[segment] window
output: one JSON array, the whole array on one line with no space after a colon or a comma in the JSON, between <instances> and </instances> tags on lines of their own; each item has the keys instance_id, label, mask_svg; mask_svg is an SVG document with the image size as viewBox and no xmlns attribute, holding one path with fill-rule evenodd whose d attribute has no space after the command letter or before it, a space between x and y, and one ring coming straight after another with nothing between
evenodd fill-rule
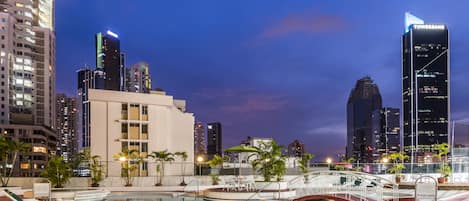
<instances>
[{"instance_id":1,"label":"window","mask_svg":"<svg viewBox=\"0 0 469 201\"><path fill-rule=\"evenodd\" d=\"M148 152L148 143L142 143L141 150L141 152Z\"/></svg>"},{"instance_id":2,"label":"window","mask_svg":"<svg viewBox=\"0 0 469 201\"><path fill-rule=\"evenodd\" d=\"M123 133L127 133L128 131L128 127L127 123L122 123L121 126L121 132Z\"/></svg>"},{"instance_id":3,"label":"window","mask_svg":"<svg viewBox=\"0 0 469 201\"><path fill-rule=\"evenodd\" d=\"M147 105L143 105L142 108L142 115L148 115L148 106Z\"/></svg>"},{"instance_id":4,"label":"window","mask_svg":"<svg viewBox=\"0 0 469 201\"><path fill-rule=\"evenodd\" d=\"M126 120L128 116L128 107L127 103L123 103L121 107L121 119L122 119Z\"/></svg>"},{"instance_id":5,"label":"window","mask_svg":"<svg viewBox=\"0 0 469 201\"><path fill-rule=\"evenodd\" d=\"M33 147L33 152L38 153L47 153L47 149L44 147L35 147L37 146Z\"/></svg>"},{"instance_id":6,"label":"window","mask_svg":"<svg viewBox=\"0 0 469 201\"><path fill-rule=\"evenodd\" d=\"M128 142L123 142L121 143L122 149L122 151L127 151L128 149Z\"/></svg>"},{"instance_id":7,"label":"window","mask_svg":"<svg viewBox=\"0 0 469 201\"><path fill-rule=\"evenodd\" d=\"M147 134L148 132L148 125L146 124L142 124L142 133Z\"/></svg>"}]
</instances>

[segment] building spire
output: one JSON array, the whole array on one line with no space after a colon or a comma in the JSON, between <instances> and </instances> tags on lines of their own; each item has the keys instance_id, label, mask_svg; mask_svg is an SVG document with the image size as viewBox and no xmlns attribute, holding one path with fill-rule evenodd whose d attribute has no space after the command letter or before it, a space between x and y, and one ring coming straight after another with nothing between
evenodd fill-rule
<instances>
[{"instance_id":1,"label":"building spire","mask_svg":"<svg viewBox=\"0 0 469 201\"><path fill-rule=\"evenodd\" d=\"M424 20L421 19L413 15L409 12L406 12L405 15L405 30L406 34L410 29L410 25L411 26L414 24L424 24Z\"/></svg>"}]
</instances>

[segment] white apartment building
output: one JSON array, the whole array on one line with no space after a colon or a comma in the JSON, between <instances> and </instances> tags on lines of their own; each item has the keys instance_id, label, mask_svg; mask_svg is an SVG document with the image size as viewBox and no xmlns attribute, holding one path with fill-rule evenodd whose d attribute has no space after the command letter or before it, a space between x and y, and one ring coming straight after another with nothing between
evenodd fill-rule
<instances>
[{"instance_id":1,"label":"white apartment building","mask_svg":"<svg viewBox=\"0 0 469 201\"><path fill-rule=\"evenodd\" d=\"M194 117L192 113L185 112L185 101L181 100L177 100L161 91L153 91L149 94L145 93L138 93L93 89L89 89L88 97L90 104L90 143L91 154L101 156L101 160L105 162L107 176L121 176L121 170L120 161L116 160L114 156L125 149L136 150L144 157L144 162L139 164L139 170L136 174L143 176L152 176L156 175L156 166L153 159L145 157L153 151L158 151L167 150L172 153L185 151L188 155L187 162L194 162ZM169 167L165 168L165 175L181 175L181 164L177 162L181 160L176 158L176 163L174 163ZM193 175L193 164L189 163L185 164L186 170L185 175Z\"/></svg>"}]
</instances>

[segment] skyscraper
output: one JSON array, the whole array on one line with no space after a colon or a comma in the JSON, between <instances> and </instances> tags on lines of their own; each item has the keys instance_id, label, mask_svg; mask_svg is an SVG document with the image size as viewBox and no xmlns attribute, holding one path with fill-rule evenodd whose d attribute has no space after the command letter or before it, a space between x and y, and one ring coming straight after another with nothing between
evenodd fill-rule
<instances>
[{"instance_id":1,"label":"skyscraper","mask_svg":"<svg viewBox=\"0 0 469 201\"><path fill-rule=\"evenodd\" d=\"M77 152L76 124L77 110L77 105L76 98L72 97L68 97L64 94L56 94L56 123L59 141L57 149L57 154L63 157L66 162L72 162L73 157Z\"/></svg>"},{"instance_id":2,"label":"skyscraper","mask_svg":"<svg viewBox=\"0 0 469 201\"><path fill-rule=\"evenodd\" d=\"M206 153L206 151L205 134L204 123L201 122L197 122L194 127L194 143L195 152L193 152L197 155L204 154Z\"/></svg>"},{"instance_id":3,"label":"skyscraper","mask_svg":"<svg viewBox=\"0 0 469 201\"><path fill-rule=\"evenodd\" d=\"M373 157L374 162L379 162L385 157L392 153L399 152L400 150L400 113L398 108L393 108L386 107L374 111L372 115L372 130L373 134L372 138L373 148Z\"/></svg>"},{"instance_id":4,"label":"skyscraper","mask_svg":"<svg viewBox=\"0 0 469 201\"><path fill-rule=\"evenodd\" d=\"M104 86L96 85L96 88L110 90L114 90L119 91L123 90L124 71L122 62L124 58L120 51L120 42L118 38L118 35L108 30L106 33L97 33L95 38L96 44L96 71L103 72L104 76L99 79L104 79Z\"/></svg>"},{"instance_id":5,"label":"skyscraper","mask_svg":"<svg viewBox=\"0 0 469 201\"><path fill-rule=\"evenodd\" d=\"M84 68L77 71L78 78L77 81L77 112L78 116L77 121L77 138L78 150L82 150L84 148L88 148L90 144L90 135L89 130L90 130L89 126L90 122L90 112L89 114L90 108L88 98L88 90L95 88L96 80L94 77L96 72L92 70L87 67Z\"/></svg>"},{"instance_id":6,"label":"skyscraper","mask_svg":"<svg viewBox=\"0 0 469 201\"><path fill-rule=\"evenodd\" d=\"M0 82L0 128L9 138L18 139L32 139L24 142L32 142L44 138L42 146L33 146L32 152L21 155L20 168L15 166L15 175L37 175L48 159L50 155L55 154L55 146L57 138L55 131L55 59L54 0L35 0L29 1L3 0L0 5L0 23L2 27L0 31L2 45L0 53Z\"/></svg>"},{"instance_id":7,"label":"skyscraper","mask_svg":"<svg viewBox=\"0 0 469 201\"><path fill-rule=\"evenodd\" d=\"M303 143L298 140L294 140L293 142L288 145L288 154L286 154L290 157L301 157L303 156L305 151L305 147L304 143Z\"/></svg>"},{"instance_id":8,"label":"skyscraper","mask_svg":"<svg viewBox=\"0 0 469 201\"><path fill-rule=\"evenodd\" d=\"M448 30L446 26L441 24L425 24L424 21L406 12L406 30L402 38L402 46L403 82L402 86L403 102L403 148L410 156L410 162L423 162L425 154L433 152L433 144L448 143L450 105L449 100L450 91L449 84L449 45Z\"/></svg>"},{"instance_id":9,"label":"skyscraper","mask_svg":"<svg viewBox=\"0 0 469 201\"><path fill-rule=\"evenodd\" d=\"M127 91L132 92L149 93L151 89L151 79L149 71L149 67L148 63L144 62L140 62L133 65L133 66L128 69L126 69L126 83Z\"/></svg>"},{"instance_id":10,"label":"skyscraper","mask_svg":"<svg viewBox=\"0 0 469 201\"><path fill-rule=\"evenodd\" d=\"M221 123L217 122L213 122L215 123L208 123L207 128L207 151L208 159L212 159L215 154L222 156L222 151L223 153L222 146L222 130Z\"/></svg>"},{"instance_id":11,"label":"skyscraper","mask_svg":"<svg viewBox=\"0 0 469 201\"><path fill-rule=\"evenodd\" d=\"M347 104L347 139L346 156L347 158L354 157L359 162L373 162L372 121L372 112L382 107L382 99L378 87L370 77L364 77L356 82L355 86L351 92Z\"/></svg>"}]
</instances>

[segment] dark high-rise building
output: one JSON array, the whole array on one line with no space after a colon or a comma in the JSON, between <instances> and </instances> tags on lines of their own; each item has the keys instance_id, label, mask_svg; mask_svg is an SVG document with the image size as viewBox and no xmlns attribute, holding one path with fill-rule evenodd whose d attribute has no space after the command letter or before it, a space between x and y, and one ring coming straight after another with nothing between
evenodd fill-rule
<instances>
[{"instance_id":1,"label":"dark high-rise building","mask_svg":"<svg viewBox=\"0 0 469 201\"><path fill-rule=\"evenodd\" d=\"M76 98L68 97L64 94L56 94L56 126L58 134L59 142L57 149L57 154L63 157L66 162L72 162L73 157L77 152L76 124L77 110L77 105Z\"/></svg>"},{"instance_id":2,"label":"dark high-rise building","mask_svg":"<svg viewBox=\"0 0 469 201\"><path fill-rule=\"evenodd\" d=\"M347 158L354 157L359 162L373 162L373 145L372 138L373 140L372 125L372 112L382 107L382 99L378 87L370 77L364 77L356 82L355 86L351 92L347 104L347 139L346 156Z\"/></svg>"},{"instance_id":3,"label":"dark high-rise building","mask_svg":"<svg viewBox=\"0 0 469 201\"><path fill-rule=\"evenodd\" d=\"M213 123L208 123L207 126L207 151L208 159L212 159L215 154L217 154L221 156L223 152L222 147L222 130L221 123L217 122Z\"/></svg>"},{"instance_id":4,"label":"dark high-rise building","mask_svg":"<svg viewBox=\"0 0 469 201\"><path fill-rule=\"evenodd\" d=\"M372 115L372 130L373 134L372 138L373 158L374 162L380 162L383 158L392 153L399 152L400 150L400 113L398 108L392 108L386 107L381 109L375 110Z\"/></svg>"},{"instance_id":5,"label":"dark high-rise building","mask_svg":"<svg viewBox=\"0 0 469 201\"><path fill-rule=\"evenodd\" d=\"M305 147L304 143L303 143L298 140L294 140L293 142L288 145L288 151L287 155L290 157L302 157L305 152Z\"/></svg>"},{"instance_id":6,"label":"dark high-rise building","mask_svg":"<svg viewBox=\"0 0 469 201\"><path fill-rule=\"evenodd\" d=\"M110 31L105 32L107 33L100 33L96 34L95 40L96 44L96 71L104 72L104 84L103 89L121 91L123 86L124 75L122 62L125 58L121 55L120 48L120 42L118 38L118 35ZM96 86L101 89L101 86L97 85Z\"/></svg>"},{"instance_id":7,"label":"dark high-rise building","mask_svg":"<svg viewBox=\"0 0 469 201\"><path fill-rule=\"evenodd\" d=\"M433 144L448 143L450 105L449 100L450 91L449 84L449 45L448 30L446 26L441 24L426 24L420 19L406 12L406 30L402 38L402 46L403 82L402 86L403 102L403 148L410 156L410 162L423 162L425 156L433 152Z\"/></svg>"},{"instance_id":8,"label":"dark high-rise building","mask_svg":"<svg viewBox=\"0 0 469 201\"><path fill-rule=\"evenodd\" d=\"M194 131L194 145L195 151L194 149L194 154L198 155L203 154L207 153L206 152L205 134L204 123L200 122L198 122L195 124Z\"/></svg>"},{"instance_id":9,"label":"dark high-rise building","mask_svg":"<svg viewBox=\"0 0 469 201\"><path fill-rule=\"evenodd\" d=\"M77 138L78 150L82 150L84 148L89 148L90 144L90 132L89 134L90 128L89 129L90 121L90 112L89 114L90 107L88 99L88 89L92 89L95 88L96 82L95 75L96 77L96 72L86 67L77 71L78 78L77 89L77 112L78 116L77 121Z\"/></svg>"}]
</instances>

